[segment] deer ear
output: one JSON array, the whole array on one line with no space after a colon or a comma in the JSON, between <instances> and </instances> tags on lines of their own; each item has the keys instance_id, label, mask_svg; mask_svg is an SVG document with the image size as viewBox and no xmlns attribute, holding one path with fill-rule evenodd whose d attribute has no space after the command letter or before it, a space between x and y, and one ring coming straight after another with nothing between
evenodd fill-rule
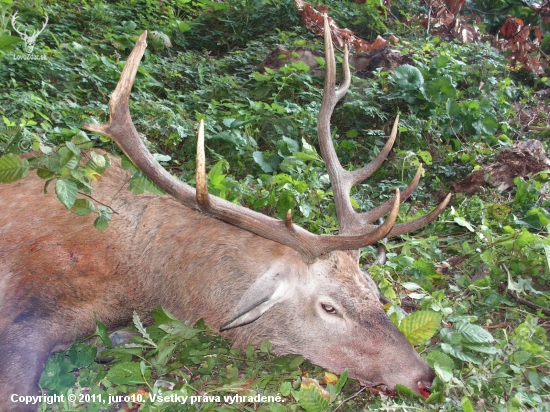
<instances>
[{"instance_id":1,"label":"deer ear","mask_svg":"<svg viewBox=\"0 0 550 412\"><path fill-rule=\"evenodd\" d=\"M244 294L237 305L231 318L220 327L220 331L228 330L251 323L257 319L277 303L281 302L288 299L294 288L291 288L291 284L287 276L283 272L267 271L256 280Z\"/></svg>"}]
</instances>

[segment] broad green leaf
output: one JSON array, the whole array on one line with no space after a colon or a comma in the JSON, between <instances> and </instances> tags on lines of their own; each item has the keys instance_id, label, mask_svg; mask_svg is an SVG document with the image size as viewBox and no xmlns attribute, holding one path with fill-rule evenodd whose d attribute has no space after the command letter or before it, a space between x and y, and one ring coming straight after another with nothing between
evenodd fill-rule
<instances>
[{"instance_id":1,"label":"broad green leaf","mask_svg":"<svg viewBox=\"0 0 550 412\"><path fill-rule=\"evenodd\" d=\"M428 166L432 164L432 157L430 153L431 152L420 150L417 153L417 154L422 160Z\"/></svg>"},{"instance_id":2,"label":"broad green leaf","mask_svg":"<svg viewBox=\"0 0 550 412\"><path fill-rule=\"evenodd\" d=\"M463 412L475 412L475 410L471 402L468 397L463 397L461 401L462 407Z\"/></svg>"},{"instance_id":3,"label":"broad green leaf","mask_svg":"<svg viewBox=\"0 0 550 412\"><path fill-rule=\"evenodd\" d=\"M421 286L413 282L406 282L401 285L404 287L404 288L412 292L418 290L418 289L422 289Z\"/></svg>"},{"instance_id":4,"label":"broad green leaf","mask_svg":"<svg viewBox=\"0 0 550 412\"><path fill-rule=\"evenodd\" d=\"M275 176L271 179L271 183L277 185L283 185L289 183L293 184L293 180L291 176L287 174L281 173Z\"/></svg>"},{"instance_id":5,"label":"broad green leaf","mask_svg":"<svg viewBox=\"0 0 550 412\"><path fill-rule=\"evenodd\" d=\"M55 174L54 172L48 169L43 168L39 168L38 170L37 168L37 174L40 178L44 179L48 179L53 177Z\"/></svg>"},{"instance_id":6,"label":"broad green leaf","mask_svg":"<svg viewBox=\"0 0 550 412\"><path fill-rule=\"evenodd\" d=\"M21 38L16 36L0 36L0 50L11 50L15 44L21 43L23 42Z\"/></svg>"},{"instance_id":7,"label":"broad green leaf","mask_svg":"<svg viewBox=\"0 0 550 412\"><path fill-rule=\"evenodd\" d=\"M270 342L267 340L262 340L261 344L260 345L260 351L264 353L269 353L271 352L273 348L271 342Z\"/></svg>"},{"instance_id":8,"label":"broad green leaf","mask_svg":"<svg viewBox=\"0 0 550 412\"><path fill-rule=\"evenodd\" d=\"M258 72L253 72L253 74L252 74L254 79L259 82L267 82L272 80L273 78L273 76L272 75L268 75L262 74Z\"/></svg>"},{"instance_id":9,"label":"broad green leaf","mask_svg":"<svg viewBox=\"0 0 550 412\"><path fill-rule=\"evenodd\" d=\"M99 336L107 348L112 348L113 346L112 342L109 336L109 332L108 332L107 328L103 322L97 322L95 335Z\"/></svg>"},{"instance_id":10,"label":"broad green leaf","mask_svg":"<svg viewBox=\"0 0 550 412\"><path fill-rule=\"evenodd\" d=\"M80 216L86 216L90 214L95 210L95 206L94 205L90 200L80 198L82 199L77 199L74 203L71 209L72 212Z\"/></svg>"},{"instance_id":11,"label":"broad green leaf","mask_svg":"<svg viewBox=\"0 0 550 412\"><path fill-rule=\"evenodd\" d=\"M172 160L171 156L157 153L153 153L155 154L152 154L154 159L158 162L168 162Z\"/></svg>"},{"instance_id":12,"label":"broad green leaf","mask_svg":"<svg viewBox=\"0 0 550 412\"><path fill-rule=\"evenodd\" d=\"M136 194L142 194L146 192L158 195L162 195L165 193L149 179L144 175L140 172L136 172L130 180L129 190Z\"/></svg>"},{"instance_id":13,"label":"broad green leaf","mask_svg":"<svg viewBox=\"0 0 550 412\"><path fill-rule=\"evenodd\" d=\"M157 306L156 308L151 311L151 315L152 315L157 325L161 325L165 323L170 323L174 322L179 321L177 318L165 309L160 306Z\"/></svg>"},{"instance_id":14,"label":"broad green leaf","mask_svg":"<svg viewBox=\"0 0 550 412\"><path fill-rule=\"evenodd\" d=\"M223 173L224 167L227 165L227 161L223 160L218 161L211 169L208 175L209 182L212 187L218 187L223 181L226 177L226 174Z\"/></svg>"},{"instance_id":15,"label":"broad green leaf","mask_svg":"<svg viewBox=\"0 0 550 412\"><path fill-rule=\"evenodd\" d=\"M77 198L78 192L77 182L67 179L57 180L55 187L55 191L58 198L65 206L68 210L72 208Z\"/></svg>"},{"instance_id":16,"label":"broad green leaf","mask_svg":"<svg viewBox=\"0 0 550 412\"><path fill-rule=\"evenodd\" d=\"M400 66L395 69L394 74L396 83L399 88L403 90L415 90L420 88L424 83L424 79L420 71L416 67L409 65L405 64Z\"/></svg>"},{"instance_id":17,"label":"broad green leaf","mask_svg":"<svg viewBox=\"0 0 550 412\"><path fill-rule=\"evenodd\" d=\"M317 380L309 378L302 378L299 400L300 406L308 412L324 412L328 406L330 396L328 392L320 386Z\"/></svg>"},{"instance_id":18,"label":"broad green leaf","mask_svg":"<svg viewBox=\"0 0 550 412\"><path fill-rule=\"evenodd\" d=\"M101 214L95 219L94 223L94 227L101 232L104 232L108 227L110 219L111 221L111 216L108 214Z\"/></svg>"},{"instance_id":19,"label":"broad green leaf","mask_svg":"<svg viewBox=\"0 0 550 412\"><path fill-rule=\"evenodd\" d=\"M8 154L0 157L0 183L10 183L26 177L29 172L29 164L26 159L22 159L18 156L14 154Z\"/></svg>"},{"instance_id":20,"label":"broad green leaf","mask_svg":"<svg viewBox=\"0 0 550 412\"><path fill-rule=\"evenodd\" d=\"M451 371L454 370L455 366L453 359L447 355L439 351L431 350L426 357L426 360L429 365L433 366L438 363L441 367Z\"/></svg>"},{"instance_id":21,"label":"broad green leaf","mask_svg":"<svg viewBox=\"0 0 550 412\"><path fill-rule=\"evenodd\" d=\"M76 145L81 149L89 149L93 146L93 142L91 142L87 135L83 132L78 132L80 133L75 134L71 140L72 143Z\"/></svg>"},{"instance_id":22,"label":"broad green leaf","mask_svg":"<svg viewBox=\"0 0 550 412\"><path fill-rule=\"evenodd\" d=\"M129 170L133 173L137 172L139 170L130 159L126 156L122 156L121 159L121 166L125 169Z\"/></svg>"},{"instance_id":23,"label":"broad green leaf","mask_svg":"<svg viewBox=\"0 0 550 412\"><path fill-rule=\"evenodd\" d=\"M464 344L463 346L468 349L486 354L492 355L500 353L499 352L499 351L495 346L491 346L486 344Z\"/></svg>"},{"instance_id":24,"label":"broad green leaf","mask_svg":"<svg viewBox=\"0 0 550 412\"><path fill-rule=\"evenodd\" d=\"M449 98L455 98L457 91L450 77L448 76L443 76L431 81L426 85L426 89L430 96L437 99L442 102L447 100Z\"/></svg>"},{"instance_id":25,"label":"broad green leaf","mask_svg":"<svg viewBox=\"0 0 550 412\"><path fill-rule=\"evenodd\" d=\"M136 362L122 362L112 366L107 373L106 378L111 382L117 385L124 385L129 384L134 385L145 384L141 371L140 364ZM150 373L150 371L146 371L148 376Z\"/></svg>"},{"instance_id":26,"label":"broad green leaf","mask_svg":"<svg viewBox=\"0 0 550 412\"><path fill-rule=\"evenodd\" d=\"M406 386L401 384L397 384L394 389L400 395L415 399L422 399L422 396L420 395L410 388Z\"/></svg>"},{"instance_id":27,"label":"broad green leaf","mask_svg":"<svg viewBox=\"0 0 550 412\"><path fill-rule=\"evenodd\" d=\"M83 368L87 367L93 363L95 359L97 352L97 348L92 346L81 343L78 343L70 348L68 352L69 357L74 366L78 368Z\"/></svg>"},{"instance_id":28,"label":"broad green leaf","mask_svg":"<svg viewBox=\"0 0 550 412\"><path fill-rule=\"evenodd\" d=\"M466 322L460 322L455 324L454 328L462 335L463 342L474 343L493 343L494 339L492 335L487 331L481 327L477 325Z\"/></svg>"},{"instance_id":29,"label":"broad green leaf","mask_svg":"<svg viewBox=\"0 0 550 412\"><path fill-rule=\"evenodd\" d=\"M343 387L347 381L348 377L349 374L347 369L345 369L338 380L337 384L336 385L336 394L339 394ZM331 399L332 402L335 399Z\"/></svg>"},{"instance_id":30,"label":"broad green leaf","mask_svg":"<svg viewBox=\"0 0 550 412\"><path fill-rule=\"evenodd\" d=\"M298 368L304 361L305 360L303 356L297 355L296 354L294 358L289 364L289 368L292 369Z\"/></svg>"},{"instance_id":31,"label":"broad green leaf","mask_svg":"<svg viewBox=\"0 0 550 412\"><path fill-rule=\"evenodd\" d=\"M520 350L520 351L515 352L512 357L514 362L521 365L522 364L526 362L532 357L532 353L529 352L524 350Z\"/></svg>"},{"instance_id":32,"label":"broad green leaf","mask_svg":"<svg viewBox=\"0 0 550 412\"><path fill-rule=\"evenodd\" d=\"M441 343L441 347L444 352L456 358L465 362L470 362L476 364L480 364L483 359L469 352L462 350L464 349L461 345L456 346L456 347L446 343Z\"/></svg>"},{"instance_id":33,"label":"broad green leaf","mask_svg":"<svg viewBox=\"0 0 550 412\"><path fill-rule=\"evenodd\" d=\"M57 170L64 168L70 169L74 169L79 165L80 156L75 155L75 153L65 146L66 147L60 147L58 151L59 159L58 157L59 165Z\"/></svg>"},{"instance_id":34,"label":"broad green leaf","mask_svg":"<svg viewBox=\"0 0 550 412\"><path fill-rule=\"evenodd\" d=\"M65 142L66 147L73 153L78 156L81 152L80 148L75 144L71 142L67 141L68 142Z\"/></svg>"},{"instance_id":35,"label":"broad green leaf","mask_svg":"<svg viewBox=\"0 0 550 412\"><path fill-rule=\"evenodd\" d=\"M258 151L253 152L253 157L254 161L258 164L265 173L270 173L276 170L282 159L281 157L276 154L271 154L266 160L264 153Z\"/></svg>"},{"instance_id":36,"label":"broad green leaf","mask_svg":"<svg viewBox=\"0 0 550 412\"><path fill-rule=\"evenodd\" d=\"M199 332L198 329L195 329L189 325L178 320L173 320L159 325L159 328L163 330L169 334L185 340L190 339L195 336Z\"/></svg>"},{"instance_id":37,"label":"broad green leaf","mask_svg":"<svg viewBox=\"0 0 550 412\"><path fill-rule=\"evenodd\" d=\"M440 379L441 379L445 382L449 382L451 381L453 377L453 373L452 369L449 369L440 365L439 363L435 363L433 366L434 370Z\"/></svg>"},{"instance_id":38,"label":"broad green leaf","mask_svg":"<svg viewBox=\"0 0 550 412\"><path fill-rule=\"evenodd\" d=\"M425 343L429 339L435 334L441 323L442 318L440 313L424 310L415 312L404 318L399 327L400 330L411 344L414 346Z\"/></svg>"},{"instance_id":39,"label":"broad green leaf","mask_svg":"<svg viewBox=\"0 0 550 412\"><path fill-rule=\"evenodd\" d=\"M471 232L475 232L475 230L469 222L464 219L460 217L454 217L454 222L461 226L466 228Z\"/></svg>"}]
</instances>

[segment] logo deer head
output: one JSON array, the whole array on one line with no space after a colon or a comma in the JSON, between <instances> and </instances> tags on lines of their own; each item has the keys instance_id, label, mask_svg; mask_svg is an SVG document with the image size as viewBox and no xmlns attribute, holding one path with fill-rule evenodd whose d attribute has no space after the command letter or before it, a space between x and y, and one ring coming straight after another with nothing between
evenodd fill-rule
<instances>
[{"instance_id":1,"label":"logo deer head","mask_svg":"<svg viewBox=\"0 0 550 412\"><path fill-rule=\"evenodd\" d=\"M34 49L37 37L40 35L45 28L48 22L48 17L49 16L45 15L45 20L41 29L33 31L32 34L27 33L27 31L19 31L23 28L19 25L19 29L15 26L19 23L17 23L17 12L15 12L11 20L12 26L14 30L18 33L21 38L25 43L24 47L24 51L28 54L32 54Z\"/></svg>"}]
</instances>

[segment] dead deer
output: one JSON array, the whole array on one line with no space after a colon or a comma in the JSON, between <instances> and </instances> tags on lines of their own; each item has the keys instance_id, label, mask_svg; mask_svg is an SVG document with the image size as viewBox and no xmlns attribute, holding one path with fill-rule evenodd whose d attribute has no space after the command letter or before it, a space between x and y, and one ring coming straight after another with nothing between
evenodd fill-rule
<instances>
[{"instance_id":1,"label":"dead deer","mask_svg":"<svg viewBox=\"0 0 550 412\"><path fill-rule=\"evenodd\" d=\"M37 395L40 375L50 353L70 346L75 340L91 335L98 320L114 330L131 322L133 311L143 312L161 305L184 321L197 322L201 317L239 346L271 340L275 354L301 354L313 362L339 374L346 369L364 385L406 385L420 393L430 386L435 374L387 317L372 281L364 276L358 265L358 249L388 237L396 236L418 229L436 218L448 203L449 197L427 216L405 223L395 224L400 202L409 196L418 184L421 169L404 193L366 213L355 213L350 202L350 188L370 176L388 155L397 133L397 119L390 138L378 157L358 171L343 170L331 142L330 119L335 106L351 84L346 47L343 67L345 75L339 90L335 90L335 61L330 32L325 19L326 79L318 127L319 144L333 187L340 233L333 236L314 235L293 223L290 212L283 222L207 194L202 123L198 135L196 190L171 175L156 162L140 139L129 114L129 96L146 44L146 32L141 35L127 61L110 102L110 121L104 125L86 124L85 128L111 137L144 174L171 196L136 195L120 190L129 177L116 158L95 187L94 198L111 204L118 212L105 234L91 228L91 218L72 215L51 195L43 195L43 183L36 175L0 188L0 411L36 410L36 405L19 404L17 396ZM379 226L370 224L389 211L389 217Z\"/></svg>"}]
</instances>

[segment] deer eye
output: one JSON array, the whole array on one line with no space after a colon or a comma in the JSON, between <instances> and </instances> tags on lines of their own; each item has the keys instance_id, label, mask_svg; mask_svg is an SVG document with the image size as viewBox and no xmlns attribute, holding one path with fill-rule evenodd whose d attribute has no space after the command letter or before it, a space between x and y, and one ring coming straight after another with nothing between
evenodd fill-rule
<instances>
[{"instance_id":1,"label":"deer eye","mask_svg":"<svg viewBox=\"0 0 550 412\"><path fill-rule=\"evenodd\" d=\"M326 304L321 304L322 307L327 313L332 314L336 314L336 310L333 306Z\"/></svg>"}]
</instances>

